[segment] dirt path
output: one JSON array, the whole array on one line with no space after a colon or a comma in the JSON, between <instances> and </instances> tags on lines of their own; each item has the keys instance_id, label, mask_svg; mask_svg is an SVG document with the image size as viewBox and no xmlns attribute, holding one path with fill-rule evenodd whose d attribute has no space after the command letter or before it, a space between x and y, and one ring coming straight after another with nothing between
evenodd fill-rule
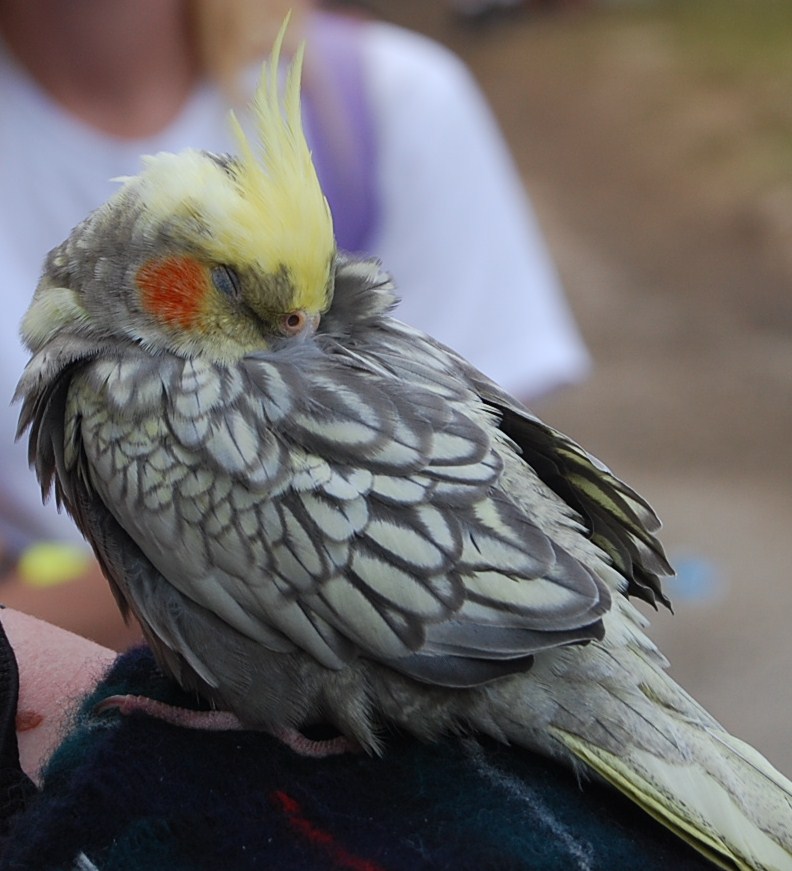
<instances>
[{"instance_id":1,"label":"dirt path","mask_svg":"<svg viewBox=\"0 0 792 871\"><path fill-rule=\"evenodd\" d=\"M550 422L577 438L647 496L664 518L667 549L686 571L676 590L676 617L654 616L652 633L672 660L674 675L731 730L755 744L790 776L792 772L792 694L786 674L792 663L792 640L787 625L792 606L788 539L792 528L792 248L792 187L754 168L750 131L757 109L750 83L688 78L684 50L667 29L596 12L519 18L484 28L450 27L442 5L401 0L398 19L446 42L468 61L492 102L523 172L597 366L591 379L537 409Z\"/></svg>"}]
</instances>

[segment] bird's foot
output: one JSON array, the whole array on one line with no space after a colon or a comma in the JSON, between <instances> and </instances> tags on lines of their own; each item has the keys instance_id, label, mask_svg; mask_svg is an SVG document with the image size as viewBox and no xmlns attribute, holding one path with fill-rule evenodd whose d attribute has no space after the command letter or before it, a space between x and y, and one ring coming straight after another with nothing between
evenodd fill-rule
<instances>
[{"instance_id":1,"label":"bird's foot","mask_svg":"<svg viewBox=\"0 0 792 871\"><path fill-rule=\"evenodd\" d=\"M211 731L239 731L248 728L232 712L219 710L199 711L175 706L140 695L119 695L108 696L95 706L95 712L99 714L114 710L124 715L141 713L178 727ZM352 752L356 753L362 750L358 743L342 735L323 740L312 740L294 728L281 727L271 730L271 734L300 756L320 758Z\"/></svg>"},{"instance_id":2,"label":"bird's foot","mask_svg":"<svg viewBox=\"0 0 792 871\"><path fill-rule=\"evenodd\" d=\"M272 731L273 735L299 755L307 757L320 758L347 753L359 753L362 749L358 743L342 735L330 739L320 740L314 740L307 737L296 729L290 728L279 728Z\"/></svg>"},{"instance_id":3,"label":"bird's foot","mask_svg":"<svg viewBox=\"0 0 792 871\"><path fill-rule=\"evenodd\" d=\"M141 713L179 727L211 731L239 731L245 728L237 716L231 712L218 710L200 711L178 707L143 696L135 695L114 695L106 698L96 705L95 712L100 714L114 709L124 715Z\"/></svg>"}]
</instances>

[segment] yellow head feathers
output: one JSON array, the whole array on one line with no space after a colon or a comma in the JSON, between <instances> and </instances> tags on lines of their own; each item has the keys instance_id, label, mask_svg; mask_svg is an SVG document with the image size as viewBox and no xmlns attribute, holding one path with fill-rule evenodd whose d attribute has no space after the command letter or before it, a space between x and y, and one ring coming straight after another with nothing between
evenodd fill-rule
<instances>
[{"instance_id":1,"label":"yellow head feathers","mask_svg":"<svg viewBox=\"0 0 792 871\"><path fill-rule=\"evenodd\" d=\"M255 267L269 273L285 270L294 286L294 306L317 312L328 306L327 291L335 245L332 219L315 170L301 124L300 89L304 45L298 49L288 69L282 95L279 80L279 61L288 18L281 29L269 60L264 66L252 108L258 141L251 143L233 112L230 119L240 152L225 170L197 150L176 155L159 154L146 160L147 169L139 180L145 201L155 220L176 217L209 230L200 237L201 247L218 262Z\"/></svg>"}]
</instances>

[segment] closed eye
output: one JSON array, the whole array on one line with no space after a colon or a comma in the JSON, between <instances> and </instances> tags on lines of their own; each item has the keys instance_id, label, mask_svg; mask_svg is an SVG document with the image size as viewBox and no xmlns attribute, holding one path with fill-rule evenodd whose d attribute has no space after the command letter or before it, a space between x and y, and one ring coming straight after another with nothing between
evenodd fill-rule
<instances>
[{"instance_id":1,"label":"closed eye","mask_svg":"<svg viewBox=\"0 0 792 871\"><path fill-rule=\"evenodd\" d=\"M222 294L233 299L239 298L241 291L241 282L238 274L235 269L227 265L220 265L215 267L211 271L211 275L213 283L216 289Z\"/></svg>"}]
</instances>

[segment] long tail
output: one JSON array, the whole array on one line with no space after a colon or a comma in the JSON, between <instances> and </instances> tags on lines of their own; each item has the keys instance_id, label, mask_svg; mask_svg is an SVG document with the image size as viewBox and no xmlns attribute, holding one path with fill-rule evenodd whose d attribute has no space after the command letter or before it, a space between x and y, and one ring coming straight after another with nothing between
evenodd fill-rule
<instances>
[{"instance_id":1,"label":"long tail","mask_svg":"<svg viewBox=\"0 0 792 871\"><path fill-rule=\"evenodd\" d=\"M647 751L633 747L623 757L604 750L573 734L552 728L551 733L577 757L657 819L715 863L730 871L789 871L792 867L792 784L750 746L724 732L709 731L690 736L695 758L683 765L667 761Z\"/></svg>"},{"instance_id":2,"label":"long tail","mask_svg":"<svg viewBox=\"0 0 792 871\"><path fill-rule=\"evenodd\" d=\"M531 672L486 686L470 721L495 737L583 763L719 866L732 871L792 871L792 784L752 747L731 735L665 673L666 661L642 631L647 621L625 600L616 598L603 641L552 652L548 657L537 656Z\"/></svg>"}]
</instances>

